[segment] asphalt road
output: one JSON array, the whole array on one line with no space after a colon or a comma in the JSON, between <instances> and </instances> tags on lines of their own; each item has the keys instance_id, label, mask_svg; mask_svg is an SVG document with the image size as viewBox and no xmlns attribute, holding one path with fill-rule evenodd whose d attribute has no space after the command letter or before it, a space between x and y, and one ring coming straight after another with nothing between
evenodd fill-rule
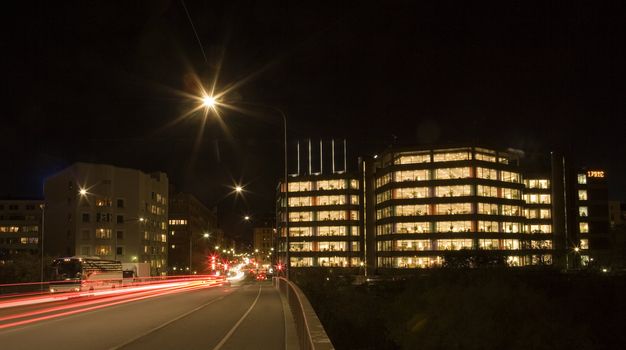
<instances>
[{"instance_id":1,"label":"asphalt road","mask_svg":"<svg viewBox=\"0 0 626 350\"><path fill-rule=\"evenodd\" d=\"M280 297L269 281L244 283L178 292L174 294L155 296L139 300L109 301L105 298L94 300L85 299L45 304L47 309L58 305L62 311L51 311L44 314L34 314L43 306L3 310L0 314L0 320L18 312L23 316L16 321L37 319L36 323L17 324L0 330L0 346L1 350L34 349L186 349L285 349L285 317ZM17 320L4 320L4 325ZM77 307L68 310L68 305ZM51 319L41 319L49 315Z\"/></svg>"}]
</instances>

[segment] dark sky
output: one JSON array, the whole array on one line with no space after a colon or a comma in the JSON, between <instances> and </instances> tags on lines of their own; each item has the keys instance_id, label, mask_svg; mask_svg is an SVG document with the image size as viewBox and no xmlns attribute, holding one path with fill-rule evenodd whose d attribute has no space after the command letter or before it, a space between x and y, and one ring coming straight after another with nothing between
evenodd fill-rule
<instances>
[{"instance_id":1,"label":"dark sky","mask_svg":"<svg viewBox=\"0 0 626 350\"><path fill-rule=\"evenodd\" d=\"M195 93L193 75L208 83L219 73L218 90L244 82L223 98L238 104L251 103L279 107L288 114L290 138L348 138L350 156L374 152L394 142L405 144L479 141L532 151L571 150L582 162L609 170L611 198L626 199L626 135L625 8L618 1L558 2L501 1L490 3L399 1L310 1L187 1L186 5L205 52L206 62L181 1L25 1L2 10L2 155L0 195L41 196L43 178L76 161L103 162L150 171L164 170L178 189L193 193L210 206L219 203L222 224L229 233L247 237L248 229L238 219L247 212L257 219L273 211L274 188L282 166L280 119L268 108L254 107L254 115L222 110L223 127L211 116L198 139L202 118L199 113L170 126L195 104L178 92ZM248 183L246 201L225 196L234 180Z\"/></svg>"}]
</instances>

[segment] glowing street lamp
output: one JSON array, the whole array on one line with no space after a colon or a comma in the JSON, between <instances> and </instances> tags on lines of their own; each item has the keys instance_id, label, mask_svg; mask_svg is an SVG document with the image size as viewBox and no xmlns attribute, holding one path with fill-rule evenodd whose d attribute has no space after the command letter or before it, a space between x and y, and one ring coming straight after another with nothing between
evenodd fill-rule
<instances>
[{"instance_id":1,"label":"glowing street lamp","mask_svg":"<svg viewBox=\"0 0 626 350\"><path fill-rule=\"evenodd\" d=\"M216 102L217 102L215 98L212 96L207 95L202 98L202 105L207 108L215 108Z\"/></svg>"},{"instance_id":2,"label":"glowing street lamp","mask_svg":"<svg viewBox=\"0 0 626 350\"><path fill-rule=\"evenodd\" d=\"M87 194L87 190L83 188L82 187L79 191L79 194L82 196L86 196Z\"/></svg>"},{"instance_id":3,"label":"glowing street lamp","mask_svg":"<svg viewBox=\"0 0 626 350\"><path fill-rule=\"evenodd\" d=\"M240 193L244 192L243 191L243 187L238 185L238 186L235 187L235 192Z\"/></svg>"},{"instance_id":4,"label":"glowing street lamp","mask_svg":"<svg viewBox=\"0 0 626 350\"><path fill-rule=\"evenodd\" d=\"M244 215L244 220L249 221L250 220L250 216L246 215L245 217Z\"/></svg>"}]
</instances>

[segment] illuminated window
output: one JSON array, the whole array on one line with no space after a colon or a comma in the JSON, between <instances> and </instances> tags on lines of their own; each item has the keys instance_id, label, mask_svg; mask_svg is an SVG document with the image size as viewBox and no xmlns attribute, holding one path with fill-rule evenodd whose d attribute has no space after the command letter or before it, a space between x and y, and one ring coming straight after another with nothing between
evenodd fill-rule
<instances>
[{"instance_id":1,"label":"illuminated window","mask_svg":"<svg viewBox=\"0 0 626 350\"><path fill-rule=\"evenodd\" d=\"M175 249L176 247L175 243L174 245L173 243L171 246L171 249Z\"/></svg>"},{"instance_id":2,"label":"illuminated window","mask_svg":"<svg viewBox=\"0 0 626 350\"><path fill-rule=\"evenodd\" d=\"M500 240L496 239L480 239L478 243L479 243L479 247L480 249L489 250L497 250L501 249L500 246Z\"/></svg>"},{"instance_id":3,"label":"illuminated window","mask_svg":"<svg viewBox=\"0 0 626 350\"><path fill-rule=\"evenodd\" d=\"M421 198L425 198L429 197L429 187L415 187L413 188L406 188L394 189L394 198L401 199Z\"/></svg>"},{"instance_id":4,"label":"illuminated window","mask_svg":"<svg viewBox=\"0 0 626 350\"><path fill-rule=\"evenodd\" d=\"M502 205L502 213L500 214L507 216L520 216L521 214L521 207L513 205Z\"/></svg>"},{"instance_id":5,"label":"illuminated window","mask_svg":"<svg viewBox=\"0 0 626 350\"><path fill-rule=\"evenodd\" d=\"M308 181L306 182L289 182L288 188L290 193L291 192L310 191L312 188L312 182Z\"/></svg>"},{"instance_id":6,"label":"illuminated window","mask_svg":"<svg viewBox=\"0 0 626 350\"><path fill-rule=\"evenodd\" d=\"M289 246L290 251L296 252L305 251L312 251L312 243L310 242L292 242L289 244L290 248Z\"/></svg>"},{"instance_id":7,"label":"illuminated window","mask_svg":"<svg viewBox=\"0 0 626 350\"><path fill-rule=\"evenodd\" d=\"M492 155L489 155L481 153L476 153L475 155L475 159L478 160L490 162L496 162L496 157Z\"/></svg>"},{"instance_id":8,"label":"illuminated window","mask_svg":"<svg viewBox=\"0 0 626 350\"><path fill-rule=\"evenodd\" d=\"M499 232L499 223L496 221L478 221L478 231L481 232Z\"/></svg>"},{"instance_id":9,"label":"illuminated window","mask_svg":"<svg viewBox=\"0 0 626 350\"><path fill-rule=\"evenodd\" d=\"M354 180L350 180L350 188L353 189L359 189L359 182L360 181L352 179Z\"/></svg>"},{"instance_id":10,"label":"illuminated window","mask_svg":"<svg viewBox=\"0 0 626 350\"><path fill-rule=\"evenodd\" d=\"M430 232L430 222L411 222L409 223L397 223L396 226L395 233L407 234L420 233L426 233Z\"/></svg>"},{"instance_id":11,"label":"illuminated window","mask_svg":"<svg viewBox=\"0 0 626 350\"><path fill-rule=\"evenodd\" d=\"M346 204L346 196L342 195L332 195L328 196L321 196L317 197L317 205L323 206L328 205L341 205Z\"/></svg>"},{"instance_id":12,"label":"illuminated window","mask_svg":"<svg viewBox=\"0 0 626 350\"><path fill-rule=\"evenodd\" d=\"M521 223L509 222L503 222L502 225L504 231L508 233L517 233L521 232L522 227Z\"/></svg>"},{"instance_id":13,"label":"illuminated window","mask_svg":"<svg viewBox=\"0 0 626 350\"><path fill-rule=\"evenodd\" d=\"M95 203L97 207L111 207L111 204L112 202L110 198L99 198L101 199L96 199Z\"/></svg>"},{"instance_id":14,"label":"illuminated window","mask_svg":"<svg viewBox=\"0 0 626 350\"><path fill-rule=\"evenodd\" d=\"M519 250L520 248L519 240L515 239L505 239L501 240L501 249L508 250Z\"/></svg>"},{"instance_id":15,"label":"illuminated window","mask_svg":"<svg viewBox=\"0 0 626 350\"><path fill-rule=\"evenodd\" d=\"M395 251L422 251L431 250L431 240L398 240L393 242Z\"/></svg>"},{"instance_id":16,"label":"illuminated window","mask_svg":"<svg viewBox=\"0 0 626 350\"><path fill-rule=\"evenodd\" d=\"M436 250L452 250L471 249L473 245L473 239L440 239L436 241Z\"/></svg>"},{"instance_id":17,"label":"illuminated window","mask_svg":"<svg viewBox=\"0 0 626 350\"><path fill-rule=\"evenodd\" d=\"M317 181L317 190L326 190L345 189L346 187L346 181L342 179L337 179L339 180L325 180ZM356 181L355 186L356 184L356 188L358 188L358 181L354 180L352 181Z\"/></svg>"},{"instance_id":18,"label":"illuminated window","mask_svg":"<svg viewBox=\"0 0 626 350\"><path fill-rule=\"evenodd\" d=\"M405 171L399 171L395 172L395 182L412 181L419 181L428 180L429 178L429 171L427 170L409 170Z\"/></svg>"},{"instance_id":19,"label":"illuminated window","mask_svg":"<svg viewBox=\"0 0 626 350\"><path fill-rule=\"evenodd\" d=\"M589 231L589 224L586 222L580 222L579 225L579 232L582 233L588 233Z\"/></svg>"},{"instance_id":20,"label":"illuminated window","mask_svg":"<svg viewBox=\"0 0 626 350\"><path fill-rule=\"evenodd\" d=\"M584 174L578 174L577 176L577 180L578 184L587 184L587 176Z\"/></svg>"},{"instance_id":21,"label":"illuminated window","mask_svg":"<svg viewBox=\"0 0 626 350\"><path fill-rule=\"evenodd\" d=\"M531 243L531 249L552 249L553 245L551 240L532 240Z\"/></svg>"},{"instance_id":22,"label":"illuminated window","mask_svg":"<svg viewBox=\"0 0 626 350\"><path fill-rule=\"evenodd\" d=\"M344 267L348 266L348 263L347 258L343 257L320 257L319 259L318 257L318 262L319 266L326 267Z\"/></svg>"},{"instance_id":23,"label":"illuminated window","mask_svg":"<svg viewBox=\"0 0 626 350\"><path fill-rule=\"evenodd\" d=\"M289 212L289 221L293 222L308 221L312 221L312 213L310 212Z\"/></svg>"},{"instance_id":24,"label":"illuminated window","mask_svg":"<svg viewBox=\"0 0 626 350\"><path fill-rule=\"evenodd\" d=\"M322 226L317 228L317 235L320 236L346 236L347 234L347 227L345 226Z\"/></svg>"},{"instance_id":25,"label":"illuminated window","mask_svg":"<svg viewBox=\"0 0 626 350\"><path fill-rule=\"evenodd\" d=\"M543 179L531 179L529 180L525 180L525 183L527 188L540 189L548 189L549 187L549 180Z\"/></svg>"},{"instance_id":26,"label":"illuminated window","mask_svg":"<svg viewBox=\"0 0 626 350\"><path fill-rule=\"evenodd\" d=\"M344 210L340 210L342 211L321 211L317 212L317 220L319 221L336 220L346 220L347 218L346 211Z\"/></svg>"},{"instance_id":27,"label":"illuminated window","mask_svg":"<svg viewBox=\"0 0 626 350\"><path fill-rule=\"evenodd\" d=\"M521 191L517 189L503 188L501 190L501 198L514 199L520 199L521 197ZM547 196L549 199L549 195L540 195L543 196Z\"/></svg>"},{"instance_id":28,"label":"illuminated window","mask_svg":"<svg viewBox=\"0 0 626 350\"><path fill-rule=\"evenodd\" d=\"M467 196L471 195L471 185L457 185L455 186L437 186L435 189L435 195L438 197L452 197Z\"/></svg>"},{"instance_id":29,"label":"illuminated window","mask_svg":"<svg viewBox=\"0 0 626 350\"><path fill-rule=\"evenodd\" d=\"M581 200L586 200L588 199L587 195L587 191L585 190L578 190L578 199Z\"/></svg>"},{"instance_id":30,"label":"illuminated window","mask_svg":"<svg viewBox=\"0 0 626 350\"><path fill-rule=\"evenodd\" d=\"M540 209L539 214L540 212L539 218L544 219L550 219L551 217L551 210L549 209Z\"/></svg>"},{"instance_id":31,"label":"illuminated window","mask_svg":"<svg viewBox=\"0 0 626 350\"><path fill-rule=\"evenodd\" d=\"M519 183L520 181L520 175L517 173L506 171L501 171L500 173L501 181L508 182Z\"/></svg>"},{"instance_id":32,"label":"illuminated window","mask_svg":"<svg viewBox=\"0 0 626 350\"><path fill-rule=\"evenodd\" d=\"M391 182L391 173L386 173L388 174L385 174L380 177L376 178L376 182L375 184L377 188L378 188Z\"/></svg>"},{"instance_id":33,"label":"illuminated window","mask_svg":"<svg viewBox=\"0 0 626 350\"><path fill-rule=\"evenodd\" d=\"M494 215L498 215L498 206L497 204L489 203L478 203L478 213L481 214Z\"/></svg>"},{"instance_id":34,"label":"illuminated window","mask_svg":"<svg viewBox=\"0 0 626 350\"><path fill-rule=\"evenodd\" d=\"M536 234L540 234L551 233L552 231L552 225L548 224L529 224L531 225L526 225L526 230L525 228L526 233Z\"/></svg>"},{"instance_id":35,"label":"illuminated window","mask_svg":"<svg viewBox=\"0 0 626 350\"><path fill-rule=\"evenodd\" d=\"M436 162L457 161L462 160L466 160L470 159L470 153L467 151L462 151L458 152L454 152L436 153L434 155L433 161Z\"/></svg>"},{"instance_id":36,"label":"illuminated window","mask_svg":"<svg viewBox=\"0 0 626 350\"><path fill-rule=\"evenodd\" d=\"M427 163L431 161L430 154L428 153L418 153L416 154L405 154L401 155L394 160L394 164L410 164L423 163Z\"/></svg>"},{"instance_id":37,"label":"illuminated window","mask_svg":"<svg viewBox=\"0 0 626 350\"><path fill-rule=\"evenodd\" d=\"M104 255L109 255L111 252L111 246L107 245L97 245L96 247L95 245L94 253L97 255L106 256Z\"/></svg>"},{"instance_id":38,"label":"illuminated window","mask_svg":"<svg viewBox=\"0 0 626 350\"><path fill-rule=\"evenodd\" d=\"M291 257L290 260L290 266L295 267L309 267L313 266L313 259L309 257Z\"/></svg>"},{"instance_id":39,"label":"illuminated window","mask_svg":"<svg viewBox=\"0 0 626 350\"><path fill-rule=\"evenodd\" d=\"M112 235L112 229L98 228L100 229L96 229L95 236L96 238L101 239L110 239Z\"/></svg>"},{"instance_id":40,"label":"illuminated window","mask_svg":"<svg viewBox=\"0 0 626 350\"><path fill-rule=\"evenodd\" d=\"M478 185L477 188L477 194L478 196L487 197L497 197L498 195L497 187L490 186Z\"/></svg>"},{"instance_id":41,"label":"illuminated window","mask_svg":"<svg viewBox=\"0 0 626 350\"><path fill-rule=\"evenodd\" d=\"M398 216L411 216L428 215L429 205L400 205L395 207L395 215Z\"/></svg>"},{"instance_id":42,"label":"illuminated window","mask_svg":"<svg viewBox=\"0 0 626 350\"><path fill-rule=\"evenodd\" d=\"M459 167L457 168L441 168L435 170L435 179L455 179L466 178L470 177L470 167Z\"/></svg>"},{"instance_id":43,"label":"illuminated window","mask_svg":"<svg viewBox=\"0 0 626 350\"><path fill-rule=\"evenodd\" d=\"M346 242L341 241L331 242L333 241L329 242L318 242L318 251L323 251L321 252L330 251L345 251L347 246Z\"/></svg>"},{"instance_id":44,"label":"illuminated window","mask_svg":"<svg viewBox=\"0 0 626 350\"><path fill-rule=\"evenodd\" d=\"M493 169L485 168L481 167L477 167L476 170L476 177L479 178L488 179L492 179L496 180L497 178L497 171Z\"/></svg>"},{"instance_id":45,"label":"illuminated window","mask_svg":"<svg viewBox=\"0 0 626 350\"><path fill-rule=\"evenodd\" d=\"M357 205L359 204L359 196L357 195L351 195L350 198L351 198L350 200L350 204Z\"/></svg>"},{"instance_id":46,"label":"illuminated window","mask_svg":"<svg viewBox=\"0 0 626 350\"><path fill-rule=\"evenodd\" d=\"M436 212L435 210L436 215L450 215L467 214L471 214L471 203L448 203L444 204L437 204L436 207Z\"/></svg>"},{"instance_id":47,"label":"illuminated window","mask_svg":"<svg viewBox=\"0 0 626 350\"><path fill-rule=\"evenodd\" d=\"M471 221L441 221L437 222L435 227L436 232L471 232Z\"/></svg>"},{"instance_id":48,"label":"illuminated window","mask_svg":"<svg viewBox=\"0 0 626 350\"><path fill-rule=\"evenodd\" d=\"M376 235L384 235L391 234L392 232L392 224L380 224L376 226Z\"/></svg>"},{"instance_id":49,"label":"illuminated window","mask_svg":"<svg viewBox=\"0 0 626 350\"><path fill-rule=\"evenodd\" d=\"M390 217L392 212L391 207L385 207L381 209L378 209L376 212L376 219L379 220L385 218Z\"/></svg>"},{"instance_id":50,"label":"illuminated window","mask_svg":"<svg viewBox=\"0 0 626 350\"><path fill-rule=\"evenodd\" d=\"M509 159L506 157L499 157L498 159L499 163L505 164L509 164Z\"/></svg>"},{"instance_id":51,"label":"illuminated window","mask_svg":"<svg viewBox=\"0 0 626 350\"><path fill-rule=\"evenodd\" d=\"M392 191L389 190L376 194L376 203L378 204L391 199L391 192Z\"/></svg>"},{"instance_id":52,"label":"illuminated window","mask_svg":"<svg viewBox=\"0 0 626 350\"><path fill-rule=\"evenodd\" d=\"M579 248L584 250L589 249L588 239L580 239L580 244Z\"/></svg>"},{"instance_id":53,"label":"illuminated window","mask_svg":"<svg viewBox=\"0 0 626 350\"><path fill-rule=\"evenodd\" d=\"M289 206L292 207L307 206L311 206L312 204L312 197L289 197Z\"/></svg>"},{"instance_id":54,"label":"illuminated window","mask_svg":"<svg viewBox=\"0 0 626 350\"><path fill-rule=\"evenodd\" d=\"M588 207L586 206L580 206L579 209L579 216L582 217L587 217L588 215Z\"/></svg>"},{"instance_id":55,"label":"illuminated window","mask_svg":"<svg viewBox=\"0 0 626 350\"><path fill-rule=\"evenodd\" d=\"M169 225L187 225L187 220L183 219L170 219L169 221Z\"/></svg>"}]
</instances>

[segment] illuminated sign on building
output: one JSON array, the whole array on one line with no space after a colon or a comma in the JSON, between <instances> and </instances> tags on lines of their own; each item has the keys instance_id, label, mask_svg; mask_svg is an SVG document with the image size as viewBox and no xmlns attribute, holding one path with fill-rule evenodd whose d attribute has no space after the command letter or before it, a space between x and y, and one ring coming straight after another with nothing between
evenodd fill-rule
<instances>
[{"instance_id":1,"label":"illuminated sign on building","mask_svg":"<svg viewBox=\"0 0 626 350\"><path fill-rule=\"evenodd\" d=\"M604 178L605 176L605 172L602 170L591 170L587 171L587 177L592 178Z\"/></svg>"}]
</instances>

